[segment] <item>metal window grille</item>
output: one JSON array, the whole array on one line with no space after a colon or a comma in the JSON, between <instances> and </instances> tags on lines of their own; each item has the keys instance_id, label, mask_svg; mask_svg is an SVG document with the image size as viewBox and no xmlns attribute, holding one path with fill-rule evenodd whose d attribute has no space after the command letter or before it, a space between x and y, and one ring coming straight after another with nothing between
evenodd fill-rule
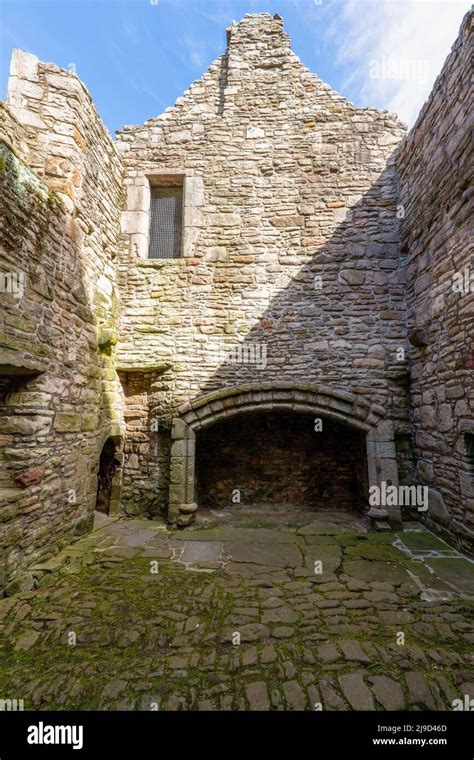
<instances>
[{"instance_id":1,"label":"metal window grille","mask_svg":"<svg viewBox=\"0 0 474 760\"><path fill-rule=\"evenodd\" d=\"M161 187L151 187L150 219L150 237L149 258L179 258L181 254L182 222L182 187L165 188Z\"/></svg>"}]
</instances>

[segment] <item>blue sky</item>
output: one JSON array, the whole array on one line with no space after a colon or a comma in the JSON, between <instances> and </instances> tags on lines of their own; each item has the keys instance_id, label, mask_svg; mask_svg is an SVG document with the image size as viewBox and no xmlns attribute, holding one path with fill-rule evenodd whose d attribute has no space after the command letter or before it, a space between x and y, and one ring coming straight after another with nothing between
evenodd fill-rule
<instances>
[{"instance_id":1,"label":"blue sky","mask_svg":"<svg viewBox=\"0 0 474 760\"><path fill-rule=\"evenodd\" d=\"M89 89L104 122L112 132L126 124L139 124L170 106L225 48L225 27L249 12L279 12L292 39L292 48L307 67L358 106L374 106L396 112L410 125L424 102L457 34L462 18L471 3L458 0L321 0L152 0L63 0L57 3L46 0L0 0L0 98L5 98L11 49L17 47L66 68L73 64L77 73Z\"/></svg>"}]
</instances>

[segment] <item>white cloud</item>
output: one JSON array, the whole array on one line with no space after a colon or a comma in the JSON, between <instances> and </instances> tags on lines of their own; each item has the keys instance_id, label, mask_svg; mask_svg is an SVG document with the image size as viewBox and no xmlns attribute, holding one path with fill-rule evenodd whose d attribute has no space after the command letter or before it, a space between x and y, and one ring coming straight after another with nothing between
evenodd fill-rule
<instances>
[{"instance_id":1,"label":"white cloud","mask_svg":"<svg viewBox=\"0 0 474 760\"><path fill-rule=\"evenodd\" d=\"M209 64L211 59L207 44L200 38L193 38L189 36L185 36L180 39L185 52L185 57L182 59L184 64L191 63L192 67L200 72L205 70Z\"/></svg>"},{"instance_id":2,"label":"white cloud","mask_svg":"<svg viewBox=\"0 0 474 760\"><path fill-rule=\"evenodd\" d=\"M458 0L444 0L437 2L426 0L378 0L374 3L361 0L345 0L337 9L337 14L326 30L326 40L337 53L336 64L344 71L341 91L358 105L383 108L398 114L409 126L413 124L437 77L456 37L463 16L469 8L469 4Z\"/></svg>"}]
</instances>

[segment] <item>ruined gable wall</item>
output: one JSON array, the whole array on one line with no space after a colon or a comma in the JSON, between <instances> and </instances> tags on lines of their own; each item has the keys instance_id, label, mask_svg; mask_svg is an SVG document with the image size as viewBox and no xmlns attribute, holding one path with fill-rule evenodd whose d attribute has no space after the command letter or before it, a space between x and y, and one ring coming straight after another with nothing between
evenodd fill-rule
<instances>
[{"instance_id":1,"label":"ruined gable wall","mask_svg":"<svg viewBox=\"0 0 474 760\"><path fill-rule=\"evenodd\" d=\"M309 72L291 51L281 20L260 14L231 27L227 52L162 116L118 133L118 147L124 161L128 211L123 215L124 247L121 269L122 310L118 365L130 371L125 377L128 401L128 488L134 490L137 508L167 504L167 433L150 432L150 420L165 424L179 405L208 391L253 382L324 383L385 406L390 417L403 427L406 420L405 371L395 352L405 342L404 289L399 267L397 192L393 154L405 131L391 114L371 109L357 109ZM149 213L148 174L160 171L185 172L184 258L157 262L147 260ZM266 367L225 361L218 349L237 345L266 347ZM158 374L140 378L139 368L161 368Z\"/></svg>"},{"instance_id":2,"label":"ruined gable wall","mask_svg":"<svg viewBox=\"0 0 474 760\"><path fill-rule=\"evenodd\" d=\"M2 455L0 465L2 506L0 517L2 554L0 588L6 585L8 593L32 581L27 568L91 526L95 503L100 450L107 436L122 433L119 385L113 364L113 357L119 301L115 284L121 196L121 167L112 141L97 116L86 91L76 77L49 64L42 64L33 56L16 51L13 56L7 108L1 108L1 231L0 272L22 274L25 289L19 294L1 292L0 329L2 376L1 380L0 425ZM18 375L11 377L14 365Z\"/></svg>"},{"instance_id":3,"label":"ruined gable wall","mask_svg":"<svg viewBox=\"0 0 474 760\"><path fill-rule=\"evenodd\" d=\"M430 488L428 523L443 531L462 548L471 549L474 537L474 477L466 446L466 433L474 434L474 267L472 243L472 117L471 61L473 13L465 17L458 37L428 100L402 148L398 163L404 218L401 225L401 246L406 259L407 283L408 327L411 340L409 353L414 450L418 463L418 480Z\"/></svg>"},{"instance_id":4,"label":"ruined gable wall","mask_svg":"<svg viewBox=\"0 0 474 760\"><path fill-rule=\"evenodd\" d=\"M53 64L40 62L35 56L18 50L13 50L8 87L7 107L23 128L27 150L22 156L29 166L63 202L67 210L77 221L82 237L81 241L87 273L88 296L94 304L101 322L107 321L106 313L114 308L119 295L112 293L111 286L116 280L116 261L119 243L119 221L122 202L122 166L113 141L100 119L88 91L76 74L64 70Z\"/></svg>"}]
</instances>

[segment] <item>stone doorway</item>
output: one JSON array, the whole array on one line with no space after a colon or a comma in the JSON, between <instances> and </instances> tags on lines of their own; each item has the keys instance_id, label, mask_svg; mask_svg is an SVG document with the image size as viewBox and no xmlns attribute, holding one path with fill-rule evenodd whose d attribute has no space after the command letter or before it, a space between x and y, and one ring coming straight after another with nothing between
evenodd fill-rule
<instances>
[{"instance_id":1,"label":"stone doorway","mask_svg":"<svg viewBox=\"0 0 474 760\"><path fill-rule=\"evenodd\" d=\"M398 486L398 475L393 424L386 416L384 408L347 392L320 385L289 385L282 383L234 387L203 396L185 404L178 409L172 425L168 522L183 526L188 525L193 521L198 505L195 474L196 466L196 447L199 443L199 434L215 425L248 415L272 413L309 415L315 420L322 418L359 432L365 439L368 488L375 485L380 489L385 482ZM402 522L398 505L382 510L376 510L376 515L367 514L374 519L387 519L394 528Z\"/></svg>"},{"instance_id":2,"label":"stone doorway","mask_svg":"<svg viewBox=\"0 0 474 760\"><path fill-rule=\"evenodd\" d=\"M365 436L362 432L326 418L315 419L312 415L284 412L260 412L236 417L199 431L196 437L196 500L201 508L249 507L274 510L301 508L316 511L327 509L357 511L363 511L367 503L367 469Z\"/></svg>"},{"instance_id":3,"label":"stone doorway","mask_svg":"<svg viewBox=\"0 0 474 760\"><path fill-rule=\"evenodd\" d=\"M109 437L104 444L100 456L99 462L96 503L95 510L107 515L114 512L118 512L120 507L121 475L121 467L122 463L120 438L114 437Z\"/></svg>"}]
</instances>

